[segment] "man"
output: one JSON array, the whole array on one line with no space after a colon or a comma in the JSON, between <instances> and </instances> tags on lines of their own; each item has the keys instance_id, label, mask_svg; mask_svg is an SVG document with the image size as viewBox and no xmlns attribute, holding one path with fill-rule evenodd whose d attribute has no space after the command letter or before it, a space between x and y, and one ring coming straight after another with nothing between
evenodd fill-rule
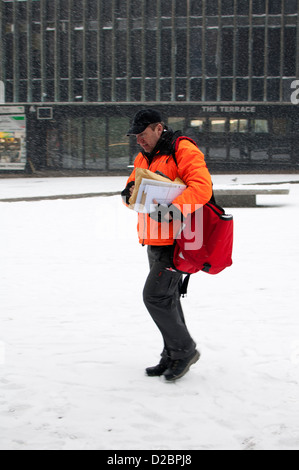
<instances>
[{"instance_id":1,"label":"man","mask_svg":"<svg viewBox=\"0 0 299 470\"><path fill-rule=\"evenodd\" d=\"M206 204L212 198L212 184L210 175L205 163L204 156L195 143L187 139L180 139L175 153L175 144L179 134L175 133L164 125L160 113L153 109L146 109L137 113L127 136L135 135L142 150L136 158L133 171L122 194L124 201L127 205L134 189L136 168L147 168L153 172L157 172L173 180L178 177L186 184L187 188L180 196L175 199L170 207L155 205L155 210L149 214L138 214L138 230L140 244L148 246L148 252L150 272L145 285L143 295L144 303L162 335L164 342L164 347L159 365L145 369L148 376L164 376L167 381L174 381L184 376L193 364L199 360L200 355L186 325L180 299L180 288L182 281L182 274L175 270L172 263L172 255L175 236L182 222L194 209L195 205Z\"/></svg>"}]
</instances>

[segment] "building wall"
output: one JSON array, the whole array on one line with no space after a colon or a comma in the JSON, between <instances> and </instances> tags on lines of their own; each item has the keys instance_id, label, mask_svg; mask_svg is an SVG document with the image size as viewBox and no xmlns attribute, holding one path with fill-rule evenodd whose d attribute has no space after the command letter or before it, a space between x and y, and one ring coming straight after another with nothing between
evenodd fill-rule
<instances>
[{"instance_id":1,"label":"building wall","mask_svg":"<svg viewBox=\"0 0 299 470\"><path fill-rule=\"evenodd\" d=\"M173 127L182 126L184 131L190 131L205 148L211 166L219 167L230 161L232 169L243 160L249 166L256 165L257 159L252 157L249 142L255 141L255 122L265 120L265 105L268 110L267 124L261 124L264 130L263 159L270 164L273 159L273 149L266 148L274 134L287 141L281 162L293 166L296 159L295 141L298 119L297 107L291 101L295 80L299 80L299 0L37 0L0 0L0 82L6 105L23 104L26 108L28 128L28 152L36 165L102 169L123 168L132 161L136 146L125 141L124 129L133 113L141 107L157 105ZM42 106L51 108L51 119L39 120L38 109ZM231 157L236 153L228 147L232 141L238 147L239 158ZM255 109L255 113L241 112L243 103L249 109ZM221 151L211 151L217 143L221 142ZM290 106L291 112L280 110L282 106ZM77 132L76 143L72 135Z\"/></svg>"},{"instance_id":2,"label":"building wall","mask_svg":"<svg viewBox=\"0 0 299 470\"><path fill-rule=\"evenodd\" d=\"M298 33L298 0L65 0L29 0L25 1L1 0L1 41L3 46L1 74L6 86L6 102L71 102L218 101L255 101L284 102L289 101L290 84L299 74Z\"/></svg>"}]
</instances>

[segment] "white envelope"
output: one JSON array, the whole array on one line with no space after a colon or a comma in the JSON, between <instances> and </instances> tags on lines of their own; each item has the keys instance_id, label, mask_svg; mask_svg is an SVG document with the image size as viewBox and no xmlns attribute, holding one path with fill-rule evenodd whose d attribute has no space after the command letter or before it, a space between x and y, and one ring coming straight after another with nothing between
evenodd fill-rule
<instances>
[{"instance_id":1,"label":"white envelope","mask_svg":"<svg viewBox=\"0 0 299 470\"><path fill-rule=\"evenodd\" d=\"M148 213L154 210L154 199L160 204L164 204L169 205L180 195L185 191L186 187L185 185L165 182L156 181L149 179L142 179L142 181L138 193L135 205L134 206L134 210L140 213Z\"/></svg>"}]
</instances>

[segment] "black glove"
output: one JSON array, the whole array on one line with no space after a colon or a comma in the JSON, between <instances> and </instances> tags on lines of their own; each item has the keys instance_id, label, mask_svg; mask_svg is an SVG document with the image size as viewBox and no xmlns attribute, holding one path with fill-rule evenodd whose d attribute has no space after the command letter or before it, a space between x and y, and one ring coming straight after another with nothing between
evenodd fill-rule
<instances>
[{"instance_id":1,"label":"black glove","mask_svg":"<svg viewBox=\"0 0 299 470\"><path fill-rule=\"evenodd\" d=\"M127 186L124 191L122 191L121 195L123 199L124 203L128 205L131 195L130 188L135 185L135 181L131 181Z\"/></svg>"}]
</instances>

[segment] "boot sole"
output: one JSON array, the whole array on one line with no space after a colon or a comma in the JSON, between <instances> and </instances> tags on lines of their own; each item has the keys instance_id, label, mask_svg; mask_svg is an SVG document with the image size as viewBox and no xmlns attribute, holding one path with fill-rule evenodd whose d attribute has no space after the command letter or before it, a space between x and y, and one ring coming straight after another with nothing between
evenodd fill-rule
<instances>
[{"instance_id":1,"label":"boot sole","mask_svg":"<svg viewBox=\"0 0 299 470\"><path fill-rule=\"evenodd\" d=\"M160 370L158 370L158 367L151 367L146 369L145 372L148 377L159 377L163 376L167 369L168 369L168 365L167 367L160 368Z\"/></svg>"},{"instance_id":2,"label":"boot sole","mask_svg":"<svg viewBox=\"0 0 299 470\"><path fill-rule=\"evenodd\" d=\"M201 356L201 354L197 351L193 358L190 361L182 373L176 376L172 376L168 377L165 375L164 376L167 382L172 382L182 378L184 376L189 372L191 366L197 363L199 360Z\"/></svg>"},{"instance_id":3,"label":"boot sole","mask_svg":"<svg viewBox=\"0 0 299 470\"><path fill-rule=\"evenodd\" d=\"M146 369L145 373L147 377L159 377L163 376L163 375L165 371L158 373L154 373L147 370Z\"/></svg>"}]
</instances>

